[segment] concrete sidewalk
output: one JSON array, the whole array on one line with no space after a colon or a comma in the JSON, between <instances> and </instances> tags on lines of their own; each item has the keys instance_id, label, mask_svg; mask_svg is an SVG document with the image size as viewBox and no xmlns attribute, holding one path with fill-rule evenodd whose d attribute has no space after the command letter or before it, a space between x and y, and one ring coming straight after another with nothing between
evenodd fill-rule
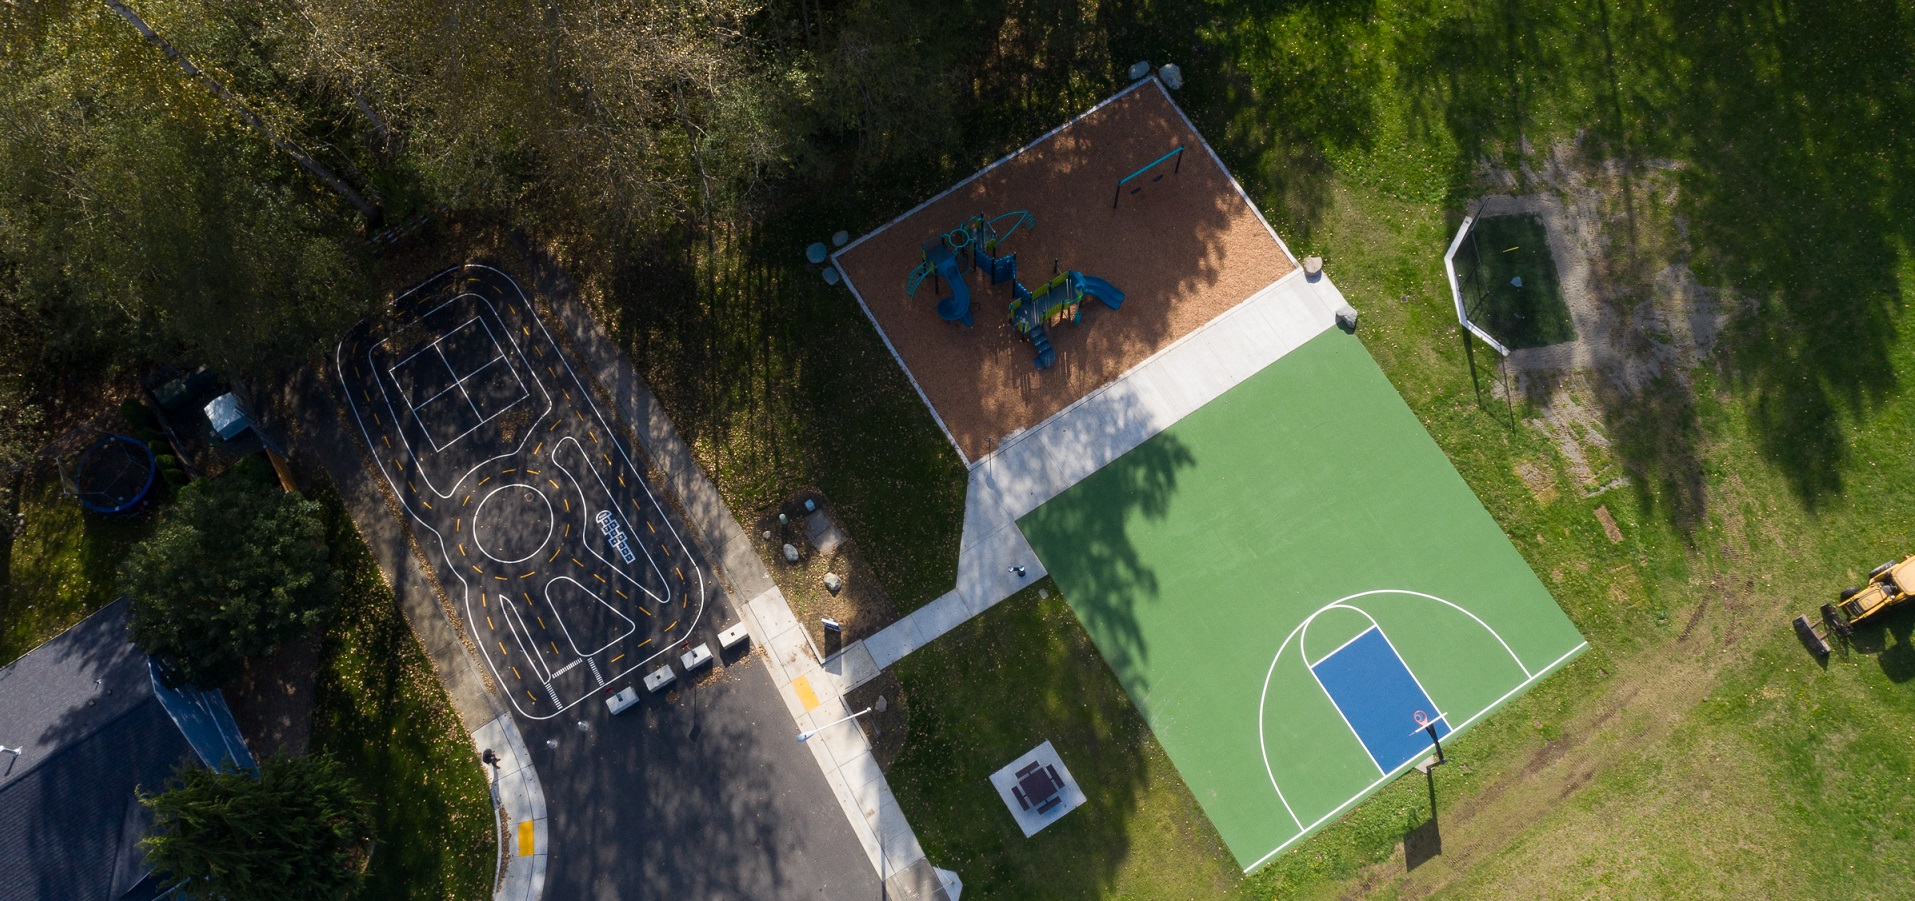
<instances>
[{"instance_id":1,"label":"concrete sidewalk","mask_svg":"<svg viewBox=\"0 0 1915 901\"><path fill-rule=\"evenodd\" d=\"M475 767L485 749L492 749L501 761L496 770L485 768L495 801L502 810L500 871L494 897L500 901L537 901L543 893L548 849L545 800L537 772L531 766L518 727L490 691L478 665L440 603L435 584L414 549L403 518L376 486L383 483L368 469L362 438L344 420L328 378L330 368L322 373L309 373L284 385L272 409L300 459L317 461L332 481L347 512L371 548L414 635L418 638L464 727L473 735Z\"/></svg>"},{"instance_id":2,"label":"concrete sidewalk","mask_svg":"<svg viewBox=\"0 0 1915 901\"><path fill-rule=\"evenodd\" d=\"M533 287L572 346L572 352L607 393L616 413L636 433L632 436L666 484L734 598L751 598L737 606L753 642L765 653L772 679L792 716L792 736L851 714L842 697L854 684L819 663L815 650L738 522L693 457L631 363L584 306L561 269L524 247ZM823 731L807 744L890 897L931 901L957 901L962 887L956 873L932 868L887 784L860 726L847 722Z\"/></svg>"},{"instance_id":3,"label":"concrete sidewalk","mask_svg":"<svg viewBox=\"0 0 1915 901\"><path fill-rule=\"evenodd\" d=\"M956 588L873 635L851 644L825 664L849 689L864 684L893 663L1006 598L1046 573L1015 521L1332 326L1345 299L1325 275L1311 280L1299 268L1145 361L1114 382L1090 393L1031 429L1011 437L970 468Z\"/></svg>"}]
</instances>

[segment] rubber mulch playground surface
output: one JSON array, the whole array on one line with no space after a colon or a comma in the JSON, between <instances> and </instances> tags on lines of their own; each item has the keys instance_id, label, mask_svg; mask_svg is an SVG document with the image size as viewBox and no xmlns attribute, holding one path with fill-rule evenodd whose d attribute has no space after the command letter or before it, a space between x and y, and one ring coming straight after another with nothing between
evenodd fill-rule
<instances>
[{"instance_id":1,"label":"rubber mulch playground surface","mask_svg":"<svg viewBox=\"0 0 1915 901\"><path fill-rule=\"evenodd\" d=\"M1019 525L1240 864L1251 869L1330 822L1431 752L1419 721L1426 718L1439 733L1463 732L1587 647L1572 624L1355 337L1330 329L1022 518Z\"/></svg>"},{"instance_id":2,"label":"rubber mulch playground surface","mask_svg":"<svg viewBox=\"0 0 1915 901\"><path fill-rule=\"evenodd\" d=\"M838 265L969 462L983 458L1004 436L1031 427L1287 274L1295 265L1155 79L1148 79L1083 117L847 248L837 258ZM1107 280L1128 295L1120 311L1085 301L1081 322L1051 329L1058 363L1042 372L1033 367L1033 348L1008 324L1009 285L993 287L975 271L967 276L974 301L975 328L944 322L934 312L940 292L929 279L909 298L906 280L922 257L920 246L981 213L987 217L1027 209L1036 217L1034 227L1014 234L1002 248L1018 256L1019 281L1034 288L1050 278L1054 264ZM1134 181L1116 209L1111 208L1118 179L1179 146L1186 148L1179 170L1153 181L1154 172Z\"/></svg>"}]
</instances>

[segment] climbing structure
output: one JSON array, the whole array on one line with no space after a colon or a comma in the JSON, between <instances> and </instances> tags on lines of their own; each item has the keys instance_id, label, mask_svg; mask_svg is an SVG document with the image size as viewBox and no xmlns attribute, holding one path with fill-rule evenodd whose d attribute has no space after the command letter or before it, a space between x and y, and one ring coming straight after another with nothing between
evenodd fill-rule
<instances>
[{"instance_id":1,"label":"climbing structure","mask_svg":"<svg viewBox=\"0 0 1915 901\"><path fill-rule=\"evenodd\" d=\"M1082 302L1087 297L1093 297L1112 310L1120 309L1126 295L1107 281L1072 270L1055 276L1034 293L1015 281L1011 282L1013 298L1009 306L1010 323L1031 342L1036 352L1033 362L1038 369L1046 369L1055 364L1056 352L1050 341L1049 329L1064 322L1077 323L1082 319Z\"/></svg>"}]
</instances>

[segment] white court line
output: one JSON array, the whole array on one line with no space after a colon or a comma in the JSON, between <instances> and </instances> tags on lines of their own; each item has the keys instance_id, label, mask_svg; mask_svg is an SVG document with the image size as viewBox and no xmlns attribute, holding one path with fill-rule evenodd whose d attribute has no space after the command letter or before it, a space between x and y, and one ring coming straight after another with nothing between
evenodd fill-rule
<instances>
[{"instance_id":1,"label":"white court line","mask_svg":"<svg viewBox=\"0 0 1915 901\"><path fill-rule=\"evenodd\" d=\"M1316 672L1314 665L1306 665L1316 683L1330 701L1339 716L1351 733L1355 737L1367 756L1380 773L1386 772L1357 731L1350 722L1333 694L1329 692ZM1370 630L1364 630L1366 634Z\"/></svg>"},{"instance_id":2,"label":"white court line","mask_svg":"<svg viewBox=\"0 0 1915 901\"><path fill-rule=\"evenodd\" d=\"M511 483L496 487L485 496L474 510L472 516L473 527L472 534L474 547L489 559L502 564L514 564L524 562L540 555L551 541L552 523L556 523L556 514L544 492L534 486L523 483ZM548 525L547 534L538 546L524 557L513 559L505 559L497 557L484 547L484 543L479 533L481 517L487 503L499 492L514 488L518 488L530 491L543 500L546 506Z\"/></svg>"},{"instance_id":3,"label":"white court line","mask_svg":"<svg viewBox=\"0 0 1915 901\"><path fill-rule=\"evenodd\" d=\"M544 662L531 643L533 641L530 628L523 620L523 614L517 610L515 605L510 598L501 593L501 605L508 623L508 627L521 651L529 660L534 676L548 683L552 677L549 665Z\"/></svg>"},{"instance_id":4,"label":"white court line","mask_svg":"<svg viewBox=\"0 0 1915 901\"><path fill-rule=\"evenodd\" d=\"M1347 608L1363 614L1370 622L1370 626L1313 662L1310 661L1304 644L1307 639L1307 630L1304 636L1299 642L1300 655L1306 666L1314 667L1333 656L1371 631L1380 631L1380 626L1367 613L1356 608Z\"/></svg>"},{"instance_id":5,"label":"white court line","mask_svg":"<svg viewBox=\"0 0 1915 901\"><path fill-rule=\"evenodd\" d=\"M1243 870L1247 874L1309 835L1318 827L1359 801L1375 789L1414 765L1413 759L1379 778L1328 813L1319 818L1306 827L1301 826L1298 833ZM1534 674L1452 730L1451 736L1460 734L1463 730L1535 681L1553 672L1555 668L1589 646L1585 640Z\"/></svg>"},{"instance_id":6,"label":"white court line","mask_svg":"<svg viewBox=\"0 0 1915 901\"><path fill-rule=\"evenodd\" d=\"M545 601L550 609L577 656L583 658L602 652L618 642L632 635L636 630L636 623L577 580L569 576L559 576L546 581L543 591ZM579 647L575 637L570 631L565 617L559 614L559 605L552 600L552 587L561 582L569 582L626 623L627 629L599 647L588 651Z\"/></svg>"},{"instance_id":7,"label":"white court line","mask_svg":"<svg viewBox=\"0 0 1915 901\"><path fill-rule=\"evenodd\" d=\"M1409 674L1423 696L1439 714L1438 719L1442 719L1442 712L1436 699L1420 681L1413 670L1395 647L1385 632L1379 628L1379 633L1405 672Z\"/></svg>"},{"instance_id":8,"label":"white court line","mask_svg":"<svg viewBox=\"0 0 1915 901\"><path fill-rule=\"evenodd\" d=\"M635 464L618 431L613 428L545 323L532 308L522 289L511 277L492 267L476 264L449 267L421 282L395 300L395 308L414 294L439 284L441 279L461 271L487 270L511 287L519 301L514 313L529 319L540 326L540 334L548 346L553 349L557 362L565 367L573 385L580 392L579 404L590 411L612 446L624 468L638 483L637 491L625 489L635 502L640 495L664 526L664 533L680 550L690 571L688 581L694 583L699 605L681 635L690 635L702 620L706 607L707 582L703 567L694 563L690 547L657 497L653 495L642 470ZM450 498L465 480L496 461L524 453L538 425L542 424L555 408L550 390L527 357L516 336L506 329L506 341L519 362L513 367L516 376L518 364L526 367L546 401L546 408L536 419L516 448L478 463L456 478L448 490L441 491L432 481L428 469L396 416L392 428L399 433L405 452L429 487L439 498ZM413 504L403 489L403 480L392 471L388 461L377 450L378 444L372 441L371 429L351 390L353 383L344 371L348 353L347 342L342 340L335 349L335 371L343 389L342 393L377 468L385 478L404 509L438 540L441 559L452 562L446 535L438 530ZM366 358L373 374L370 378L362 374L358 378L377 383L388 411L397 414L391 390L397 385L389 378L379 378L380 367L373 363L373 351L390 340L388 335L368 346ZM503 324L506 319L485 295L455 287L456 295L430 310L413 315L424 318L466 298L477 299ZM543 715L525 710L513 696L513 706L525 719L548 720L590 696L588 692L569 702L560 701L548 682L547 688L557 710ZM650 654L634 660L631 665L611 675L613 680L634 672L669 651L673 645L669 643ZM455 564L442 570L457 576L466 593L466 613L469 621L474 617L470 605L473 586ZM504 682L497 659L488 650L482 657L500 684ZM535 676L545 664L534 654L526 653L534 663ZM512 629L515 640L524 652L524 640L517 629ZM516 611L507 614L508 623L513 624ZM522 389L526 383L520 378Z\"/></svg>"},{"instance_id":9,"label":"white court line","mask_svg":"<svg viewBox=\"0 0 1915 901\"><path fill-rule=\"evenodd\" d=\"M1347 606L1345 602L1380 594L1401 594L1437 601L1463 613L1492 635L1512 658L1527 677L1532 675L1527 667L1496 631L1473 613L1445 599L1421 592L1399 589L1375 589L1350 595L1325 605L1308 616L1291 631L1279 648L1266 674L1257 712L1259 746L1269 781L1283 806L1301 829L1302 823L1289 804L1274 774L1274 769L1270 763L1266 737L1267 729L1264 717L1267 708L1269 687L1277 665L1291 640L1299 640L1300 657L1308 667L1308 660L1299 637L1316 617L1333 608L1351 609L1362 614L1375 625L1375 619L1359 608Z\"/></svg>"},{"instance_id":10,"label":"white court line","mask_svg":"<svg viewBox=\"0 0 1915 901\"><path fill-rule=\"evenodd\" d=\"M608 566L613 572L662 606L670 605L673 595L670 580L666 578L650 546L641 541L638 544L665 594L661 596L625 572L621 561L615 562L598 552L593 542L584 536L591 521L590 506L585 497L579 478L559 459L558 450L568 444L576 450L606 495L615 501L608 509L630 537L637 538L639 534L625 512L616 503L617 496L607 485L581 444L572 436L568 436L555 446L550 457L552 464L565 473L574 486L579 503L581 542L588 553Z\"/></svg>"},{"instance_id":11,"label":"white court line","mask_svg":"<svg viewBox=\"0 0 1915 901\"><path fill-rule=\"evenodd\" d=\"M586 658L580 657L558 669L551 672L551 679L547 679L548 682L554 680L565 673L579 666L580 664L585 662Z\"/></svg>"},{"instance_id":12,"label":"white court line","mask_svg":"<svg viewBox=\"0 0 1915 901\"><path fill-rule=\"evenodd\" d=\"M449 498L463 481L493 462L519 453L531 441L539 426L544 423L554 407L551 393L537 377L537 373L533 371L534 379L546 401L546 407L527 428L525 435L514 449L479 462L462 473L447 490L441 490L432 480L429 469L424 465L423 459L403 428L395 429L399 434L402 443L406 446L407 454L419 463L420 476L439 498ZM396 389L398 383L393 379L381 379L376 377L381 368L374 360L375 353L391 341L391 336L388 335L368 344L365 353L367 367L376 375L371 380L379 386L389 414L398 422L398 413L392 397L392 391L388 389L388 382ZM455 304L471 300L483 305L493 318L498 318L503 324L504 318L488 298L478 293L462 291L429 310L415 314L416 318L424 320ZM443 451L468 435L473 430L483 426L491 420L486 420L454 438L442 447L422 419L415 412L414 418L419 424L420 431L435 453ZM349 390L344 393L355 418L368 442L368 447L373 447L363 419L359 412L357 401L352 398ZM523 351L512 338L508 329L506 333L509 345L521 364L531 371L531 363L526 357ZM419 290L452 270L448 269L415 287L402 296L399 300ZM529 391L519 401L508 405L500 411L500 416L518 403L530 398ZM343 370L343 363L336 365L342 384L346 382ZM449 334L449 330L434 341L442 340ZM343 340L338 348L345 349ZM557 345L553 343L553 349L557 352ZM473 317L483 320L483 315ZM526 386L521 378L521 388ZM499 346L502 354L505 346ZM493 335L488 326L488 335ZM423 349L413 354L423 353ZM494 335L495 346L498 343ZM376 452L373 456L378 459Z\"/></svg>"}]
</instances>

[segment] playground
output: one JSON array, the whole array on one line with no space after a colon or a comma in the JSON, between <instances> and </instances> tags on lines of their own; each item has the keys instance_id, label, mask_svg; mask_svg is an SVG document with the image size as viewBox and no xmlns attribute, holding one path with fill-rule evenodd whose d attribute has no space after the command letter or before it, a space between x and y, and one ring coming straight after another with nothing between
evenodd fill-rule
<instances>
[{"instance_id":1,"label":"playground","mask_svg":"<svg viewBox=\"0 0 1915 901\"><path fill-rule=\"evenodd\" d=\"M1156 79L1139 83L839 251L834 262L968 464L981 460L1007 437L1033 426L1111 381L1290 272L1296 264Z\"/></svg>"},{"instance_id":2,"label":"playground","mask_svg":"<svg viewBox=\"0 0 1915 901\"><path fill-rule=\"evenodd\" d=\"M1018 524L1242 868L1252 869L1316 831L1435 751L1433 741L1460 734L1583 651L1583 639L1356 338L1331 328L1021 518Z\"/></svg>"},{"instance_id":3,"label":"playground","mask_svg":"<svg viewBox=\"0 0 1915 901\"><path fill-rule=\"evenodd\" d=\"M349 413L397 503L406 511L440 586L453 601L480 655L522 717L548 719L630 674L657 668L657 659L692 636L701 624L707 601L706 566L673 517L656 497L580 378L511 278L485 266L448 269L399 299L391 316L360 325L338 345L335 370Z\"/></svg>"}]
</instances>

